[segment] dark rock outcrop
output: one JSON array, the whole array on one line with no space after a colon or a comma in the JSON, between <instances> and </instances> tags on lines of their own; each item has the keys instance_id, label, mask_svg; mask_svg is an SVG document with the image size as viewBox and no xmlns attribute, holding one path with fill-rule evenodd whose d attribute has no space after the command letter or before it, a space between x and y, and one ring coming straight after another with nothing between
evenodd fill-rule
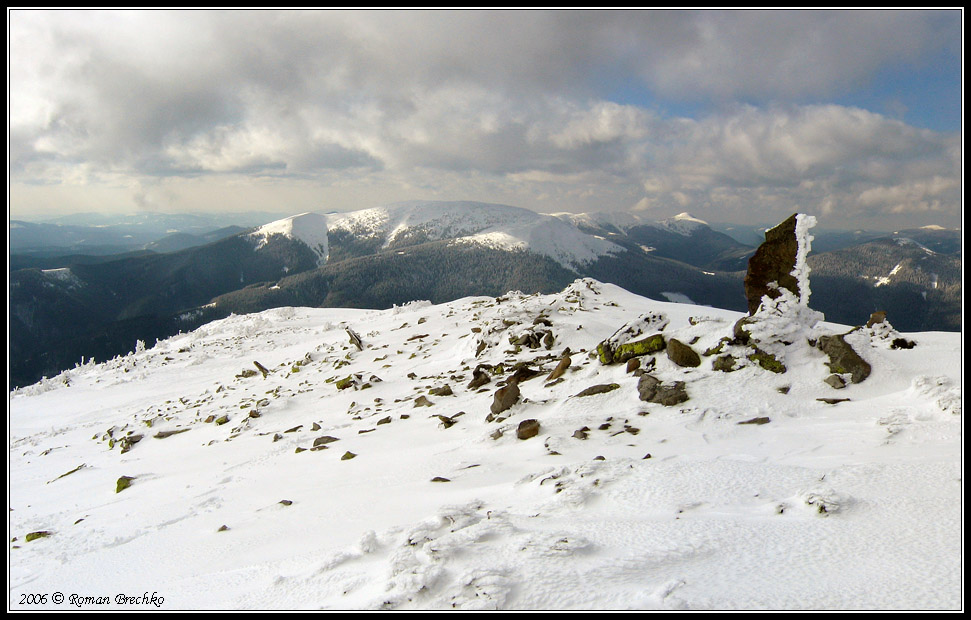
<instances>
[{"instance_id":1,"label":"dark rock outcrop","mask_svg":"<svg viewBox=\"0 0 971 620\"><path fill-rule=\"evenodd\" d=\"M793 214L782 223L765 232L765 241L756 251L749 261L747 273L744 282L744 287L750 315L755 314L761 304L762 297L766 295L773 299L779 296L778 291L768 285L774 281L779 287L788 289L798 297L800 293L797 280L791 273L795 268L798 249L798 241L795 233L797 217Z\"/></svg>"}]
</instances>

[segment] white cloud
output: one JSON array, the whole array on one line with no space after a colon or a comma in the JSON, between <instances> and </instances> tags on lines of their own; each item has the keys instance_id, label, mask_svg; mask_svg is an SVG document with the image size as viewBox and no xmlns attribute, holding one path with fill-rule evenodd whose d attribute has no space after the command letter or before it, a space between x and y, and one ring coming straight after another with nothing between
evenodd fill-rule
<instances>
[{"instance_id":1,"label":"white cloud","mask_svg":"<svg viewBox=\"0 0 971 620\"><path fill-rule=\"evenodd\" d=\"M735 96L781 98L836 92L894 63L913 61L941 46L940 13L902 12L491 11L433 12L189 12L13 11L10 20L10 152L13 183L109 183L126 188L170 178L166 200L189 203L204 183L250 183L258 196L288 179L300 179L300 197L343 201L336 208L361 206L359 201L435 197L501 200L533 208L686 210L717 221L719 209L744 220L754 209L791 211L793 204L850 218L935 210L959 219L961 147L959 137L920 130L874 112L838 105L791 103L728 105ZM603 91L622 83L662 95L724 98L724 106L692 118L610 101Z\"/></svg>"}]
</instances>

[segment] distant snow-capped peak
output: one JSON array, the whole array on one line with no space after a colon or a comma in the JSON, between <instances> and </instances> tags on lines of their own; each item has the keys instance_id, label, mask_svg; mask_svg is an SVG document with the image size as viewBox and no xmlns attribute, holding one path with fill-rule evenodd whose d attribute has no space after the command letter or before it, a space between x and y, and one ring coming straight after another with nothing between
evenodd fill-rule
<instances>
[{"instance_id":1,"label":"distant snow-capped peak","mask_svg":"<svg viewBox=\"0 0 971 620\"><path fill-rule=\"evenodd\" d=\"M318 256L318 264L323 264L328 256L327 216L316 213L308 212L277 220L263 225L247 236L256 241L256 249L262 249L273 235L280 235L303 242Z\"/></svg>"},{"instance_id":2,"label":"distant snow-capped peak","mask_svg":"<svg viewBox=\"0 0 971 620\"><path fill-rule=\"evenodd\" d=\"M673 217L659 221L658 225L672 232L687 236L693 234L697 229L710 226L707 222L696 217L687 212L683 212Z\"/></svg>"},{"instance_id":3,"label":"distant snow-capped peak","mask_svg":"<svg viewBox=\"0 0 971 620\"><path fill-rule=\"evenodd\" d=\"M333 230L342 229L358 236L381 239L383 247L389 247L410 237L416 236L432 241L452 239L457 243L470 243L498 249L531 251L551 258L567 268L590 262L604 255L625 251L621 247L608 241L584 234L574 226L555 217L536 213L527 209L505 205L466 201L409 201L343 214L333 214L328 219L328 227Z\"/></svg>"}]
</instances>

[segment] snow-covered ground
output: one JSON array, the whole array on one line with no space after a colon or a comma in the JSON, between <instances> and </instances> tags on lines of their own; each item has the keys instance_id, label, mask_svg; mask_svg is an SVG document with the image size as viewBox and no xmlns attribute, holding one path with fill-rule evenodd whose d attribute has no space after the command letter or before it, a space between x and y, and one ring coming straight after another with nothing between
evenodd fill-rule
<instances>
[{"instance_id":1,"label":"snow-covered ground","mask_svg":"<svg viewBox=\"0 0 971 620\"><path fill-rule=\"evenodd\" d=\"M710 355L696 368L679 367L661 352L651 373L663 382L684 381L690 399L672 407L639 400L636 377L622 365L603 365L594 354L597 344L645 314L665 314L664 338L676 338L701 354L731 335L739 313L649 300L607 284L581 279L559 294L469 298L437 306L418 302L386 311L281 308L218 321L103 364L86 364L9 395L9 606L13 609L200 609L959 609L963 607L961 336L953 333L905 334L917 347L891 350L886 329L861 329L846 338L873 368L867 380L836 390L822 381L830 374L823 352L796 341L784 358L789 370L779 375L746 360L733 372L714 371ZM519 361L543 373L519 384L521 398L512 408L492 416L493 394ZM546 379L569 347L572 362L559 383ZM528 418L540 422L537 436L518 440L517 427ZM490 383L468 388L481 363ZM822 323L817 332L845 333L849 327ZM611 391L578 397L595 384ZM345 326L360 336L362 348L353 345ZM115 492L122 476L131 477L129 488Z\"/></svg>"}]
</instances>

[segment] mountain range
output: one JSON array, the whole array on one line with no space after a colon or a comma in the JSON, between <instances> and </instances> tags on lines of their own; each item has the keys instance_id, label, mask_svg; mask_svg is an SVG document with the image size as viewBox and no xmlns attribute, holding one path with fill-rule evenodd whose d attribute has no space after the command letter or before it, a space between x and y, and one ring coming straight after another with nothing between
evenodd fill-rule
<instances>
[{"instance_id":1,"label":"mountain range","mask_svg":"<svg viewBox=\"0 0 971 620\"><path fill-rule=\"evenodd\" d=\"M483 203L413 201L347 213L303 213L241 232L224 229L225 238L172 252L94 258L66 257L10 260L10 369L12 385L24 385L66 369L86 358L105 359L130 351L136 340L150 342L219 318L284 306L387 308L418 299L441 303L471 295L500 295L510 290L547 293L559 290L578 277L591 277L651 298L737 310L747 307L741 285L747 261L754 249L687 213L655 222L632 214L540 214L521 208ZM954 243L955 231L924 230L840 248L837 252L809 255L815 282L811 303L833 321L860 325L874 310L885 310L902 330L960 329L960 242Z\"/></svg>"}]
</instances>

